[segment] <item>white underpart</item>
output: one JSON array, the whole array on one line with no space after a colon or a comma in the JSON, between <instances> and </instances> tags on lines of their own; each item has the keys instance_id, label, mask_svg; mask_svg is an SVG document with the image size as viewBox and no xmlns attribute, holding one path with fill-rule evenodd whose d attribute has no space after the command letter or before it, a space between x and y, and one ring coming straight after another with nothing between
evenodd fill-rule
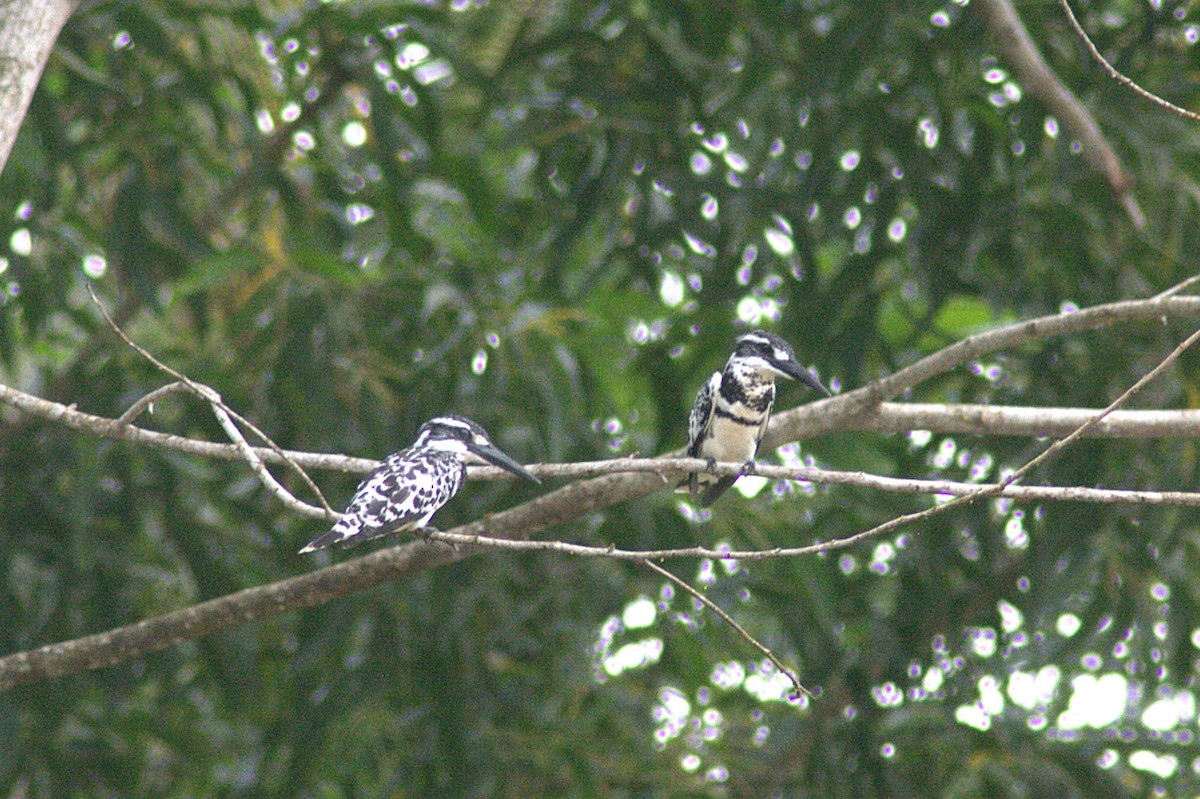
<instances>
[{"instance_id":1,"label":"white underpart","mask_svg":"<svg viewBox=\"0 0 1200 799\"><path fill-rule=\"evenodd\" d=\"M702 453L721 462L745 463L754 459L757 449L757 442L763 417L746 418L747 408L739 406L731 406L718 391L714 391L717 410L733 413L756 423L752 424L740 424L715 412L711 421L710 436L702 446ZM780 373L763 358L753 357L738 360L733 366L739 380L744 385L756 387L755 393L769 391L773 384L771 378ZM711 378L719 383L720 377L719 372Z\"/></svg>"},{"instance_id":2,"label":"white underpart","mask_svg":"<svg viewBox=\"0 0 1200 799\"><path fill-rule=\"evenodd\" d=\"M758 428L738 424L720 416L715 416L712 421L711 436L702 446L703 454L713 458L719 462L730 462L743 463L753 459L756 453L756 437Z\"/></svg>"}]
</instances>

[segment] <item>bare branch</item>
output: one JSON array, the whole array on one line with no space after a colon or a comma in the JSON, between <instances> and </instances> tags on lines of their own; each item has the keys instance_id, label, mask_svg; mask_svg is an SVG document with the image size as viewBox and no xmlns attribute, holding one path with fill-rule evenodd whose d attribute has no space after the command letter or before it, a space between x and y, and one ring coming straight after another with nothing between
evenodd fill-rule
<instances>
[{"instance_id":1,"label":"bare branch","mask_svg":"<svg viewBox=\"0 0 1200 799\"><path fill-rule=\"evenodd\" d=\"M1162 299L1176 295L1200 282L1200 274L1196 274L1188 277L1156 295L1151 299Z\"/></svg>"},{"instance_id":2,"label":"bare branch","mask_svg":"<svg viewBox=\"0 0 1200 799\"><path fill-rule=\"evenodd\" d=\"M817 484L853 486L887 493L962 496L985 489L998 490L1000 496L1024 502L1080 502L1101 504L1154 505L1200 507L1200 493L1196 492L1011 485L999 490L1001 484L896 478L863 473L799 467L779 466L758 462L755 472L760 477ZM662 475L665 483L676 482L686 473L707 468L707 462L699 459L679 458L623 459L586 463L530 466L542 476L578 478L626 473L644 473ZM741 473L743 464L717 463L713 468L714 474L734 476ZM658 552L644 557L661 557Z\"/></svg>"},{"instance_id":3,"label":"bare branch","mask_svg":"<svg viewBox=\"0 0 1200 799\"><path fill-rule=\"evenodd\" d=\"M301 472L307 484L311 486L324 505L320 508L301 501L277 481L251 447L231 417L219 395L209 387L201 384L195 384L209 402L215 416L245 461L259 478L260 482L286 507L300 515L333 521L340 515L331 510L323 495L303 469L291 461L293 468Z\"/></svg>"},{"instance_id":4,"label":"bare branch","mask_svg":"<svg viewBox=\"0 0 1200 799\"><path fill-rule=\"evenodd\" d=\"M173 382L160 387L146 394L133 403L122 415L113 422L116 426L125 427L144 412L152 407L154 403L166 396L177 393L190 391L183 383Z\"/></svg>"},{"instance_id":5,"label":"bare branch","mask_svg":"<svg viewBox=\"0 0 1200 799\"><path fill-rule=\"evenodd\" d=\"M1103 410L1066 437L1053 443L1050 447L1018 469L1001 483L1006 486L1014 483L1050 457L1068 446L1098 424L1107 416L1133 396L1152 380L1160 375L1200 338L1200 330L1197 330L1181 343L1157 365L1138 380Z\"/></svg>"},{"instance_id":6,"label":"bare branch","mask_svg":"<svg viewBox=\"0 0 1200 799\"><path fill-rule=\"evenodd\" d=\"M16 686L60 677L85 670L110 666L224 629L275 616L287 611L315 606L352 592L451 562L461 557L449 547L411 544L382 550L369 555L286 580L248 589L124 627L0 658L0 692Z\"/></svg>"},{"instance_id":7,"label":"bare branch","mask_svg":"<svg viewBox=\"0 0 1200 799\"><path fill-rule=\"evenodd\" d=\"M1081 39L1092 56L1113 79L1126 86L1145 99L1160 107L1185 118L1195 121L1200 121L1200 114L1196 113L1175 105L1159 96L1148 91L1116 69L1099 51L1075 16L1067 0L1058 0L1072 28Z\"/></svg>"},{"instance_id":8,"label":"bare branch","mask_svg":"<svg viewBox=\"0 0 1200 799\"><path fill-rule=\"evenodd\" d=\"M699 547L651 551L631 551L553 541L529 541L527 537L584 514L652 492L664 484L655 474L611 474L571 484L524 504L447 532L430 533L430 539L455 546L432 546L419 541L392 547L304 575L246 590L125 627L0 658L0 690L94 668L110 666L222 629L321 604L366 587L452 562L487 548L548 551L577 556L604 557L635 561L671 558L697 558L756 560L803 556L845 548L864 538L866 534L801 547L743 551ZM1200 505L1200 495L1171 492L1124 492L1077 488L1056 489L1007 486L1000 495L1028 501L1090 499L1094 501L1138 501L1153 504ZM850 479L856 474L760 465L763 476ZM981 490L977 484L932 481L918 489L963 495ZM661 464L651 459L626 459L614 467L703 466L697 459L677 459ZM871 476L863 485L915 492L921 482ZM719 464L718 471L740 469L738 464ZM889 530L914 517L910 515L889 524Z\"/></svg>"},{"instance_id":9,"label":"bare branch","mask_svg":"<svg viewBox=\"0 0 1200 799\"><path fill-rule=\"evenodd\" d=\"M963 433L975 435L1056 436L1069 433L1098 411L1089 409L1051 408L949 404L883 403L872 411L848 418L836 429L893 432L925 430L937 433ZM77 411L74 407L45 400L0 384L0 402L27 414L102 437L223 460L243 460L237 445L202 441L137 427L129 421L147 405L179 390L166 385L143 397L117 420ZM1087 434L1103 438L1200 438L1200 410L1169 410L1165 411L1115 411ZM691 468L690 461L679 459L668 463L634 458L636 465L625 466L625 458L565 464L534 464L527 467L540 478L580 478L625 471L651 471L663 473ZM285 450L283 456L307 468L366 474L378 464L377 460L341 455ZM470 467L471 479L489 480L514 479L510 473L494 467ZM280 464L284 459L268 448L252 447L253 454L265 463ZM828 481L800 472L785 477L820 482Z\"/></svg>"},{"instance_id":10,"label":"bare branch","mask_svg":"<svg viewBox=\"0 0 1200 799\"><path fill-rule=\"evenodd\" d=\"M924 430L937 433L952 433L976 435L1006 435L1027 437L1067 435L1097 413L1096 409L1027 407L957 404L882 403L874 413L848 419L839 428L845 430L868 430L891 433ZM1086 433L1089 437L1146 439L1153 438L1194 438L1200 436L1200 410L1138 410L1134 411L1114 411Z\"/></svg>"},{"instance_id":11,"label":"bare branch","mask_svg":"<svg viewBox=\"0 0 1200 799\"><path fill-rule=\"evenodd\" d=\"M1174 317L1200 315L1200 297L1176 296L1120 302L1029 320L965 339L863 388L775 415L765 444L767 448L841 429L868 429L893 432L914 429L953 433L1033 435L1057 435L1077 426L1090 411L965 405L903 405L884 402L920 383L992 351L1018 346L1042 338L1077 333L1123 322L1160 321ZM238 461L242 456L235 445L201 441L142 428L125 422L81 412L72 406L51 402L0 383L0 402L24 413L96 435L206 457ZM1196 411L1130 411L1116 412L1088 434L1109 437L1197 436ZM279 464L289 460L306 468L365 473L379 464L376 460L339 455L255 448L254 453L266 463ZM473 478L497 479L501 469L471 469ZM556 473L547 467L532 467L537 476L577 476L569 472ZM946 408L947 414L939 419L937 408Z\"/></svg>"},{"instance_id":12,"label":"bare branch","mask_svg":"<svg viewBox=\"0 0 1200 799\"><path fill-rule=\"evenodd\" d=\"M1146 221L1133 193L1134 178L1124 167L1115 151L1103 136L1099 126L1090 113L1069 88L1064 85L1047 65L1009 0L981 0L979 6L994 40L1006 61L1011 65L1023 86L1040 99L1047 107L1081 143L1083 157L1106 181L1127 213L1136 229L1143 230Z\"/></svg>"},{"instance_id":13,"label":"bare branch","mask_svg":"<svg viewBox=\"0 0 1200 799\"><path fill-rule=\"evenodd\" d=\"M114 419L81 412L72 405L65 405L34 396L0 383L0 402L25 414L63 425L72 429L102 437L200 456L225 460L239 460L241 455L235 445L203 441L146 429ZM285 449L281 455L266 447L257 447L253 450L265 463L284 464L284 456L307 468L313 468L364 473L379 463L370 459L334 454L310 453Z\"/></svg>"},{"instance_id":14,"label":"bare branch","mask_svg":"<svg viewBox=\"0 0 1200 799\"><path fill-rule=\"evenodd\" d=\"M1102 411L1065 438L1056 442L1014 472L994 487L983 488L975 492L956 497L945 503L926 510L901 516L858 534L837 540L838 546L848 546L865 539L875 537L907 524L918 521L948 510L953 507L997 495L1042 463L1075 441L1096 425L1105 417L1135 394L1145 385L1164 371L1187 349L1200 339L1200 330L1197 330L1160 362L1156 367L1146 374Z\"/></svg>"},{"instance_id":15,"label":"bare branch","mask_svg":"<svg viewBox=\"0 0 1200 799\"><path fill-rule=\"evenodd\" d=\"M882 403L875 413L849 418L843 429L901 432L919 429L942 433L966 433L975 435L1064 436L1097 414L1097 410L964 405ZM34 416L58 422L77 430L207 457L236 460L241 458L235 445L205 442L125 425L126 434L119 432L119 421L83 413L70 407L44 400L0 384L0 402ZM821 484L858 486L891 493L959 495L979 488L981 484L934 480L909 480L852 472L758 464L757 473L764 477ZM600 461L557 464L530 464L527 468L541 479L578 479L625 473L649 473L661 476L660 486L683 473L706 467L706 462L680 457L617 458ZM1200 506L1200 495L1186 492L1103 489L1080 487L1013 487L1003 492L1006 497L1029 502L1070 501L1111 504ZM1200 410L1170 411L1114 411L1087 434L1109 438L1200 438ZM284 455L306 468L366 473L379 464L372 459L288 450ZM514 479L511 474L496 467L470 467L471 479L490 480ZM271 464L280 462L270 449L252 448L256 457ZM717 474L739 474L741 464L717 464ZM148 396L168 394L165 386Z\"/></svg>"},{"instance_id":16,"label":"bare branch","mask_svg":"<svg viewBox=\"0 0 1200 799\"><path fill-rule=\"evenodd\" d=\"M205 385L190 380L187 384L180 382L173 382L148 393L139 399L120 417L112 422L115 426L126 427L131 421L164 396L182 392L194 394L207 401L218 421L229 436L242 460L248 464L268 490L286 507L300 515L312 518L333 519L339 516L327 505L322 509L300 501L276 480L266 468L258 453L247 441L227 411L226 406L216 391ZM323 494L313 486L324 503ZM283 454L284 460L290 460Z\"/></svg>"},{"instance_id":17,"label":"bare branch","mask_svg":"<svg viewBox=\"0 0 1200 799\"><path fill-rule=\"evenodd\" d=\"M757 649L789 679L793 686L793 698L798 700L802 694L810 698L815 698L814 694L801 683L793 670L783 664L771 650L756 639L727 613L692 586L666 569L648 560L641 560L643 565L666 578L713 612L740 635L745 640Z\"/></svg>"},{"instance_id":18,"label":"bare branch","mask_svg":"<svg viewBox=\"0 0 1200 799\"><path fill-rule=\"evenodd\" d=\"M892 399L919 384L990 352L1016 347L1040 339L1104 328L1120 322L1145 321L1161 321L1173 316L1192 315L1200 311L1200 297L1168 297L1118 302L1029 320L968 337L860 389L793 409L774 417L763 446L770 448L837 429L849 418L869 415L881 402Z\"/></svg>"}]
</instances>

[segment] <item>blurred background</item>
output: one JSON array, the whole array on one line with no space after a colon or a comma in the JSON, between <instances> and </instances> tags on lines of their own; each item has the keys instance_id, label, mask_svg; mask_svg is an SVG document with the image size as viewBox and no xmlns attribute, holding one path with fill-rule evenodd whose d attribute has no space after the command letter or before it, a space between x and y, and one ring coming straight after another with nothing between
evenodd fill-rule
<instances>
[{"instance_id":1,"label":"blurred background","mask_svg":"<svg viewBox=\"0 0 1200 799\"><path fill-rule=\"evenodd\" d=\"M0 184L0 382L110 418L168 379L114 338L86 293L89 285L134 338L168 364L213 388L284 447L378 458L409 443L423 420L448 410L474 417L521 462L562 462L667 451L685 444L687 411L702 380L725 362L737 333L757 326L784 335L829 385L852 390L981 329L1076 307L1152 295L1195 273L1200 244L1200 127L1151 106L1103 74L1053 3L1019 3L1016 10L1057 77L1077 93L1134 183L1124 196L1086 162L1078 139L1022 84L996 48L990 0L930 2L335 2L111 2L88 3L62 30ZM107 668L0 693L0 796L897 797L1186 796L1200 791L1195 684L1200 644L1200 525L1192 509L996 501L963 508L835 555L748 564L670 563L781 655L820 696L802 706L786 701L787 686L729 628L635 564L500 551ZM244 466L99 439L3 409L0 421L0 655L101 631L310 570L325 561L295 554L323 525L285 510ZM549 537L625 547L801 545L850 534L928 504L930 499L750 481L700 518L668 491L580 518ZM912 390L909 400L1101 408L1192 332L1184 320L1047 340L971 364ZM1043 449L1042 440L915 433L832 433L761 457L894 476L993 480ZM1200 11L1194 2L1078 2L1080 19L1115 66L1176 103L1200 108ZM1029 484L1196 490L1194 440L1086 440L1029 477ZM434 520L443 529L537 495L535 486L472 482ZM207 407L178 395L160 402L146 424L185 436L225 440ZM1189 408L1200 398L1200 353L1138 395L1135 408ZM333 505L346 502L360 475L314 473ZM811 392L783 383L777 410L811 400Z\"/></svg>"}]
</instances>

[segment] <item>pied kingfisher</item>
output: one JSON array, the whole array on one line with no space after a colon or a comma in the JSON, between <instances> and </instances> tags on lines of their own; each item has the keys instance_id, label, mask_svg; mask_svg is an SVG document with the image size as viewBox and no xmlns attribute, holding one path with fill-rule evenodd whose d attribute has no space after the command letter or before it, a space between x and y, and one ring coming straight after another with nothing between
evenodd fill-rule
<instances>
[{"instance_id":1,"label":"pied kingfisher","mask_svg":"<svg viewBox=\"0 0 1200 799\"><path fill-rule=\"evenodd\" d=\"M413 445L389 456L360 483L343 517L328 531L317 536L299 551L305 553L335 545L347 547L369 539L402 531L416 532L425 527L436 511L458 491L464 480L467 463L491 463L535 483L541 482L509 456L494 445L480 425L461 416L446 415L435 418L423 424Z\"/></svg>"},{"instance_id":2,"label":"pied kingfisher","mask_svg":"<svg viewBox=\"0 0 1200 799\"><path fill-rule=\"evenodd\" d=\"M689 457L707 459L711 467L718 461L744 463L743 473L752 473L757 450L766 432L775 399L775 377L797 379L828 397L830 393L811 373L800 365L791 345L779 336L763 331L753 331L738 338L736 346L723 371L713 373L700 390L689 416L689 442L686 453ZM699 502L702 507L709 507L737 480L737 476L716 476L705 473L693 473L678 486L688 488L695 502L699 487L707 487Z\"/></svg>"}]
</instances>

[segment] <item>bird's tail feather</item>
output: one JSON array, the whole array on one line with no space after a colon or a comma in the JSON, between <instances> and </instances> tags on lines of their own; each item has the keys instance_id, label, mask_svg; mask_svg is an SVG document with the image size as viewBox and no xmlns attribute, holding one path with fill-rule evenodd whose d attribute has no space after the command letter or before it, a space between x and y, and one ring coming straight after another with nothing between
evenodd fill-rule
<instances>
[{"instance_id":1,"label":"bird's tail feather","mask_svg":"<svg viewBox=\"0 0 1200 799\"><path fill-rule=\"evenodd\" d=\"M700 506L707 509L739 479L736 475L722 477L710 485L700 498Z\"/></svg>"}]
</instances>

